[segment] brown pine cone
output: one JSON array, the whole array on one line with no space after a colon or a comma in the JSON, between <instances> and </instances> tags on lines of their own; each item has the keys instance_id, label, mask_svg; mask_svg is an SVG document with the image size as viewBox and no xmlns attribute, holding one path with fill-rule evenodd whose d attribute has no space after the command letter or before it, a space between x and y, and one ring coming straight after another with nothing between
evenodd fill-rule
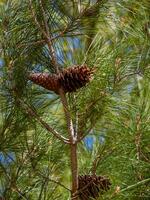
<instances>
[{"instance_id":1,"label":"brown pine cone","mask_svg":"<svg viewBox=\"0 0 150 200\"><path fill-rule=\"evenodd\" d=\"M89 68L85 65L81 66L77 66L68 68L59 73L52 75L54 74L44 73L30 73L28 78L35 83L49 90L53 91L58 94L59 94L59 89L61 88L63 89L65 93L70 92L74 92L78 89L86 85L92 78L92 76L95 70Z\"/></svg>"}]
</instances>

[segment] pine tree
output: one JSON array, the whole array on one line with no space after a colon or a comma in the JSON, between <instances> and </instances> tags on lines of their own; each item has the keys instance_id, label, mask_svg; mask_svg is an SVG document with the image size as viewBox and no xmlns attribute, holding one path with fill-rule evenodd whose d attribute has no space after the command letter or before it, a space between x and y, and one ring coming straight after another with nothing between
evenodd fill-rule
<instances>
[{"instance_id":1,"label":"pine tree","mask_svg":"<svg viewBox=\"0 0 150 200\"><path fill-rule=\"evenodd\" d=\"M145 0L139 1L125 1L117 0L111 1L103 0L91 1L59 0L55 1L41 0L35 0L11 1L7 0L0 4L0 49L1 53L0 72L1 93L0 100L1 115L0 120L0 172L1 176L0 193L2 199L26 199L30 200L59 199L83 200L90 199L114 199L119 200L150 199L150 194L149 186L150 182L149 170L150 164L149 149L150 109L149 94L150 32L149 2ZM89 148L86 142L91 138L92 142Z\"/></svg>"}]
</instances>

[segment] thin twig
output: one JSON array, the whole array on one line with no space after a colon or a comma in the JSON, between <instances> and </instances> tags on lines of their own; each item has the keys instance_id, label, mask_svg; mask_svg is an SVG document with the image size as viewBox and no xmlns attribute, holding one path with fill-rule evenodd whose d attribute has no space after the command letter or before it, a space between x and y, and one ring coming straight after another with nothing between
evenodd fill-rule
<instances>
[{"instance_id":1,"label":"thin twig","mask_svg":"<svg viewBox=\"0 0 150 200\"><path fill-rule=\"evenodd\" d=\"M150 178L148 178L143 180L139 182L138 182L135 184L129 186L121 190L120 189L120 193L121 193L134 188L144 184L150 182Z\"/></svg>"},{"instance_id":2,"label":"thin twig","mask_svg":"<svg viewBox=\"0 0 150 200\"><path fill-rule=\"evenodd\" d=\"M106 96L108 95L104 92L102 95L100 92L100 97L90 103L85 109L84 117L81 117L85 120L86 118L87 120L89 116L90 118L91 113L90 115L89 110L91 110L93 106L97 103L99 102L97 101L99 101ZM85 134L78 134L78 141L76 142L79 142L83 140L89 133L92 129L94 125L93 125L89 127ZM79 119L80 121L80 131L81 129L80 133L85 125L84 121L81 119ZM82 116L82 114L80 115ZM96 121L95 122L96 124Z\"/></svg>"},{"instance_id":3,"label":"thin twig","mask_svg":"<svg viewBox=\"0 0 150 200\"><path fill-rule=\"evenodd\" d=\"M39 29L45 37L46 39L48 37L46 33L43 29L39 23L37 19L36 14L34 11L33 5L32 4L32 0L29 0L30 7L33 18L35 22L35 23Z\"/></svg>"},{"instance_id":4,"label":"thin twig","mask_svg":"<svg viewBox=\"0 0 150 200\"><path fill-rule=\"evenodd\" d=\"M50 178L49 177L45 177L43 174L39 173L38 173L41 177L42 175L42 179L43 178L54 183L55 183L60 186L69 191L72 191L64 185L58 181Z\"/></svg>"},{"instance_id":5,"label":"thin twig","mask_svg":"<svg viewBox=\"0 0 150 200\"><path fill-rule=\"evenodd\" d=\"M40 123L44 128L50 132L57 138L63 142L67 144L69 144L69 139L66 138L60 134L50 126L44 121L42 121L44 120L40 118L42 117L39 117L37 113L30 107L21 100L18 101L22 104L21 105L24 109L30 116L34 116L37 121L40 122Z\"/></svg>"},{"instance_id":6,"label":"thin twig","mask_svg":"<svg viewBox=\"0 0 150 200\"><path fill-rule=\"evenodd\" d=\"M52 37L49 30L48 21L46 16L45 11L43 7L43 1L41 0L39 2L41 9L43 17L46 30L46 34L47 38L46 36L47 40L47 43L50 53L52 60L53 65L56 71L57 74L59 71L59 70L56 57L54 47L53 49L53 44L51 39Z\"/></svg>"},{"instance_id":7,"label":"thin twig","mask_svg":"<svg viewBox=\"0 0 150 200\"><path fill-rule=\"evenodd\" d=\"M61 183L55 180L48 178L48 180L52 182L57 184L58 185L62 187L70 192L71 192L71 190Z\"/></svg>"},{"instance_id":8,"label":"thin twig","mask_svg":"<svg viewBox=\"0 0 150 200\"><path fill-rule=\"evenodd\" d=\"M19 48L29 46L34 46L44 44L47 42L43 39L44 40L41 40L33 42L21 44L16 47Z\"/></svg>"},{"instance_id":9,"label":"thin twig","mask_svg":"<svg viewBox=\"0 0 150 200\"><path fill-rule=\"evenodd\" d=\"M92 164L92 167L90 171L91 171L94 176L96 174L96 170L100 161L101 159L102 161L102 155L104 151L106 148L106 146L104 146L101 152L100 153L99 155L99 150L97 154L97 155L94 160Z\"/></svg>"},{"instance_id":10,"label":"thin twig","mask_svg":"<svg viewBox=\"0 0 150 200\"><path fill-rule=\"evenodd\" d=\"M32 0L29 0L30 4L31 13L36 25L37 25L37 26L46 39L47 43L50 53L52 60L53 66L55 69L56 73L59 72L59 71L56 59L55 52L53 48L53 45L51 40L51 36L49 30L48 24L47 23L47 19L42 5L42 1L40 1L40 6L41 8L44 21L44 23L46 31L43 28L40 24L37 19L36 14L33 7L32 2Z\"/></svg>"},{"instance_id":11,"label":"thin twig","mask_svg":"<svg viewBox=\"0 0 150 200\"><path fill-rule=\"evenodd\" d=\"M124 79L125 79L131 76L137 75L141 75L141 72L139 71L134 72L129 74L127 74L122 77L118 78L118 80L116 81L120 82Z\"/></svg>"},{"instance_id":12,"label":"thin twig","mask_svg":"<svg viewBox=\"0 0 150 200\"><path fill-rule=\"evenodd\" d=\"M93 160L93 165L91 171L94 176L96 174L96 170L100 162L101 162L109 156L114 152L116 148L114 148L110 149L104 157L101 156L105 150L106 148L106 146L104 146L103 150L102 150L100 155L97 155L94 161Z\"/></svg>"},{"instance_id":13,"label":"thin twig","mask_svg":"<svg viewBox=\"0 0 150 200\"><path fill-rule=\"evenodd\" d=\"M51 41L56 39L60 37L64 37L64 34L68 32L66 31L69 31L70 27L74 27L73 26L74 21L72 21L72 22L67 24L65 28L57 35L53 37L51 37ZM94 8L99 4L101 0L97 0L95 4L91 6L87 9L85 9L81 12L80 13L77 17L76 16L75 22L79 19L81 18L89 12L89 10L93 9ZM82 33L76 33L75 36L80 35L78 36L83 35L85 34ZM66 35L66 37L69 37L73 35L71 35Z\"/></svg>"},{"instance_id":14,"label":"thin twig","mask_svg":"<svg viewBox=\"0 0 150 200\"><path fill-rule=\"evenodd\" d=\"M141 122L141 116L139 115L137 115L136 120L136 130L135 141L136 149L137 153L136 151L137 157L138 162L140 159L141 153L141 149L140 145L141 141L141 134L140 130Z\"/></svg>"},{"instance_id":15,"label":"thin twig","mask_svg":"<svg viewBox=\"0 0 150 200\"><path fill-rule=\"evenodd\" d=\"M70 137L70 142L74 144L76 141L76 136L73 134L75 134L74 131L73 124L70 114L68 107L68 103L64 92L63 89L60 88L59 92L63 106L65 115L66 117L67 126Z\"/></svg>"},{"instance_id":16,"label":"thin twig","mask_svg":"<svg viewBox=\"0 0 150 200\"><path fill-rule=\"evenodd\" d=\"M93 128L93 126L89 127L89 129L87 129L85 134L83 134L80 130L78 133L79 137L80 136L77 141L77 142L81 142L90 132ZM82 125L82 127L83 127L83 126Z\"/></svg>"},{"instance_id":17,"label":"thin twig","mask_svg":"<svg viewBox=\"0 0 150 200\"><path fill-rule=\"evenodd\" d=\"M114 198L118 195L119 195L124 192L129 191L127 190L133 189L146 183L150 182L150 178L143 180L134 184L122 189L121 190L119 186L117 186L115 190L109 199L110 199L110 200Z\"/></svg>"}]
</instances>

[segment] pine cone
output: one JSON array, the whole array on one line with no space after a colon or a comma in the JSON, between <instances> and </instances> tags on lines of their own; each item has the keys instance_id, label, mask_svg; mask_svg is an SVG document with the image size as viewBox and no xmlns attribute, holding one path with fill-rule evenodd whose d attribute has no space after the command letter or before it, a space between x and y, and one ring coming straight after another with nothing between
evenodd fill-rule
<instances>
[{"instance_id":1,"label":"pine cone","mask_svg":"<svg viewBox=\"0 0 150 200\"><path fill-rule=\"evenodd\" d=\"M78 89L86 85L92 78L92 77L94 70L89 68L85 65L83 66L77 66L66 69L59 73L53 75L48 73L30 73L29 77L28 78L35 83L49 90L53 91L58 94L59 94L59 89L61 88L63 89L65 93L70 92L74 92Z\"/></svg>"},{"instance_id":2,"label":"pine cone","mask_svg":"<svg viewBox=\"0 0 150 200\"><path fill-rule=\"evenodd\" d=\"M78 177L79 183L79 187L78 192L79 190L79 196L81 200L89 200L89 198L94 198L95 200L98 196L99 198L99 194L103 194L103 192L108 190L109 189L111 184L109 179L105 177L101 176L91 175L82 175Z\"/></svg>"},{"instance_id":3,"label":"pine cone","mask_svg":"<svg viewBox=\"0 0 150 200\"><path fill-rule=\"evenodd\" d=\"M58 79L57 75L52 75L48 73L30 73L28 77L29 79L38 85L39 85L45 88L46 89L51 90L57 93L58 93L59 85Z\"/></svg>"}]
</instances>

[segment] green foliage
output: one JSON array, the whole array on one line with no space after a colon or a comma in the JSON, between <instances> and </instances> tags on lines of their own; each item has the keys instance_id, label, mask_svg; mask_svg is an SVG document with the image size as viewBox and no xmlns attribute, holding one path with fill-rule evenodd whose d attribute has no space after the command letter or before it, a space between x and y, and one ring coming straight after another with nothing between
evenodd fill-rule
<instances>
[{"instance_id":1,"label":"green foliage","mask_svg":"<svg viewBox=\"0 0 150 200\"><path fill-rule=\"evenodd\" d=\"M149 65L150 61L149 2L145 0L140 1L97 1L98 4L93 1L44 1L41 7L40 1L8 1L4 4L0 4L0 49L3 65L0 69L0 128L0 151L7 157L11 151L15 156L10 164L6 166L1 162L0 167L2 195L7 199L31 199L35 200L62 199L70 199L70 158L69 147L58 140L42 127L38 121L24 106L23 102L49 124L64 136L68 138L63 110L59 96L38 86L33 85L27 78L29 70L55 73L53 57L47 44L45 24L44 17L46 17L48 29L52 40L52 44L56 53L56 58L60 69L76 64L86 63L90 67L96 68L94 79L87 86L72 94L67 95L73 121L78 130L81 141L78 146L78 156L79 174L86 174L95 172L100 175L105 175L111 178L111 190L100 197L100 199L132 200L139 199L145 200L150 198L149 178L150 159L149 155L150 105L149 96L150 92L149 81L150 76ZM83 139L88 135L94 138L93 148L88 150Z\"/></svg>"}]
</instances>

